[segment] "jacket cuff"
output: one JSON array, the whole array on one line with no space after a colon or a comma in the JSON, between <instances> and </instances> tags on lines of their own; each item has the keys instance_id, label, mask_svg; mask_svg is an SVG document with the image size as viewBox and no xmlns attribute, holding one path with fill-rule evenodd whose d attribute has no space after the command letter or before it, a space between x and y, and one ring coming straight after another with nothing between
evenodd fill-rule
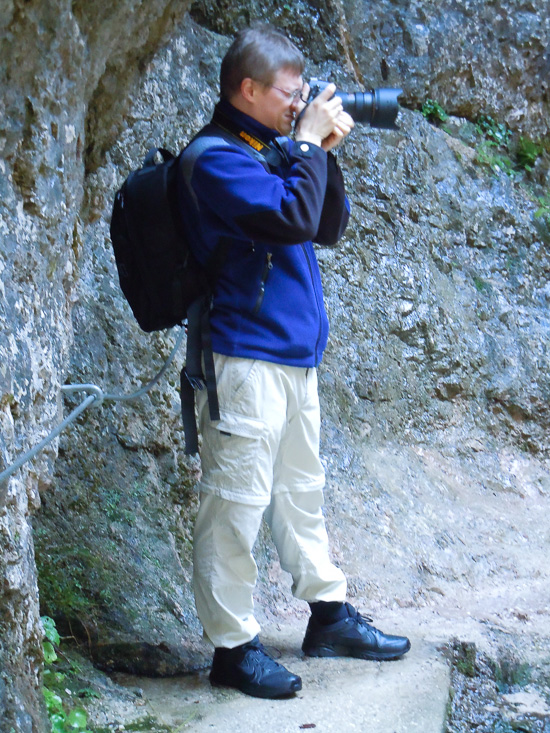
<instances>
[{"instance_id":1,"label":"jacket cuff","mask_svg":"<svg viewBox=\"0 0 550 733\"><path fill-rule=\"evenodd\" d=\"M299 141L295 143L293 153L296 157L309 158L313 157L317 151L322 151L321 147L309 142L305 141Z\"/></svg>"}]
</instances>

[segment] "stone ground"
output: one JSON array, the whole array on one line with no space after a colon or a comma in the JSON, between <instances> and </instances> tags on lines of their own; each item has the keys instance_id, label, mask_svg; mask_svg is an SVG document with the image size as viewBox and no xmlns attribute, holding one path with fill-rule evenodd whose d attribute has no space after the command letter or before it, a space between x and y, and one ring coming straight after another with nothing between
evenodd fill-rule
<instances>
[{"instance_id":1,"label":"stone ground","mask_svg":"<svg viewBox=\"0 0 550 733\"><path fill-rule=\"evenodd\" d=\"M152 731L163 730L162 726L171 731L219 731L225 733L248 731L287 733L310 729L324 733L335 731L365 731L385 733L440 733L444 720L449 688L449 667L436 643L416 635L412 636L413 648L401 661L380 663L348 659L308 659L301 655L300 648L303 632L301 628L294 627L284 631L269 627L263 635L265 646L278 660L302 678L304 688L292 699L273 701L250 698L232 689L210 687L207 671L179 678L157 679L116 675L117 683L134 691L138 686L142 691L136 701L138 709L157 722L146 729Z\"/></svg>"},{"instance_id":2,"label":"stone ground","mask_svg":"<svg viewBox=\"0 0 550 733\"><path fill-rule=\"evenodd\" d=\"M521 603L534 609L533 617L517 617L518 600L512 587L507 595L487 598L463 597L460 604L408 610L377 616L376 623L383 631L408 634L412 642L412 650L400 661L379 663L347 659L310 659L302 657L300 649L305 623L303 619L282 628L268 626L262 638L269 651L290 669L302 677L303 689L294 699L279 701L257 700L230 689L210 688L207 670L194 675L164 679L140 678L119 674L114 677L118 689L127 691L127 699L110 702L105 698L96 702L89 722L94 731L138 730L153 733L197 731L284 733L309 729L324 733L363 731L369 733L440 733L449 730L446 721L449 705L451 670L448 648L454 639L475 644L477 649L495 659L502 648L515 648L519 659L534 667L541 662L550 663L550 614L547 606L539 607L543 588L533 587L529 598L522 589ZM497 730L550 730L550 690L528 686L504 701L503 719L511 725ZM535 722L532 728L517 727L516 717L528 714ZM467 732L474 729L467 725L453 729ZM479 728L484 731L498 728Z\"/></svg>"},{"instance_id":3,"label":"stone ground","mask_svg":"<svg viewBox=\"0 0 550 733\"><path fill-rule=\"evenodd\" d=\"M358 660L320 660L296 658L302 636L294 629L283 645L279 642L280 660L303 679L303 689L294 699L278 701L252 700L232 690L210 689L206 673L183 681L147 680L145 685L140 681L153 716L177 730L180 725L195 731L225 731L229 733L245 731L275 731L283 733L312 728L321 733L336 731L378 731L440 733L448 696L449 668L432 644L417 639L414 653L398 663L363 663ZM418 714L421 705L424 715Z\"/></svg>"}]
</instances>

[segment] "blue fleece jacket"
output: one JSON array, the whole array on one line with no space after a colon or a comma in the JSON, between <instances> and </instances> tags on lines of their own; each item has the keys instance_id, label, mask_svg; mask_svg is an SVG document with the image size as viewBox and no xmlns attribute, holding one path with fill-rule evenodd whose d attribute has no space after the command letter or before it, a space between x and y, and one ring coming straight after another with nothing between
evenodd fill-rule
<instances>
[{"instance_id":1,"label":"blue fleece jacket","mask_svg":"<svg viewBox=\"0 0 550 733\"><path fill-rule=\"evenodd\" d=\"M259 359L291 366L314 367L320 362L328 338L328 320L325 312L320 274L312 242L334 246L343 233L349 213L342 177L333 156L314 145L294 142L287 138L278 138L276 133L223 101L217 105L214 121L225 120L257 149L277 148L278 154L269 171L241 145L224 142L208 147L196 160L190 182L198 207L185 207L184 215L191 238L191 248L201 263L206 264L217 246L222 246L223 261L217 277L210 320L214 351L225 355ZM216 135L216 126L210 124L202 133Z\"/></svg>"}]
</instances>

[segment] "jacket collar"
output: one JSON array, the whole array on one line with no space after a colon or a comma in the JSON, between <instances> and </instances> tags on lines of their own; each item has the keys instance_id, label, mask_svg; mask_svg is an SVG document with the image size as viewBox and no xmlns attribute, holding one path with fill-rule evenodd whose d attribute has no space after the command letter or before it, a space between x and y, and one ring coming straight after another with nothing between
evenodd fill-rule
<instances>
[{"instance_id":1,"label":"jacket collar","mask_svg":"<svg viewBox=\"0 0 550 733\"><path fill-rule=\"evenodd\" d=\"M237 109L226 100L222 99L216 106L212 120L217 125L243 140L259 152L265 152L267 148L271 147L274 140L279 136L278 132L267 127L245 113Z\"/></svg>"}]
</instances>

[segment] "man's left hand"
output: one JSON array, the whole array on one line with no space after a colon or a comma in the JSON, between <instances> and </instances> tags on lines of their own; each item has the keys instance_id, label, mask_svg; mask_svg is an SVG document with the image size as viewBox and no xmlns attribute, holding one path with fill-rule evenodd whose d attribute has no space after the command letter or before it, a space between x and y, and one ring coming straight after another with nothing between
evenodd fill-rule
<instances>
[{"instance_id":1,"label":"man's left hand","mask_svg":"<svg viewBox=\"0 0 550 733\"><path fill-rule=\"evenodd\" d=\"M344 112L340 105L336 105L335 110L340 106L340 109L335 119L333 119L333 129L326 137L321 139L321 147L327 152L337 146L350 133L354 126L354 122L352 118L348 113ZM302 90L301 101L297 108L298 115L308 106L303 100L308 98L310 90L309 84L306 82ZM320 101L319 97L323 97L326 92L333 94L336 88L335 85L328 85L333 88L329 91L327 90L316 98ZM331 103L331 107L334 107L336 101L341 102L338 98L328 96ZM297 140L300 135L305 138L304 133L297 129Z\"/></svg>"},{"instance_id":2,"label":"man's left hand","mask_svg":"<svg viewBox=\"0 0 550 733\"><path fill-rule=\"evenodd\" d=\"M341 111L336 120L333 131L327 137L322 140L321 147L327 152L335 147L350 133L354 126L354 122L351 116L344 111Z\"/></svg>"}]
</instances>

